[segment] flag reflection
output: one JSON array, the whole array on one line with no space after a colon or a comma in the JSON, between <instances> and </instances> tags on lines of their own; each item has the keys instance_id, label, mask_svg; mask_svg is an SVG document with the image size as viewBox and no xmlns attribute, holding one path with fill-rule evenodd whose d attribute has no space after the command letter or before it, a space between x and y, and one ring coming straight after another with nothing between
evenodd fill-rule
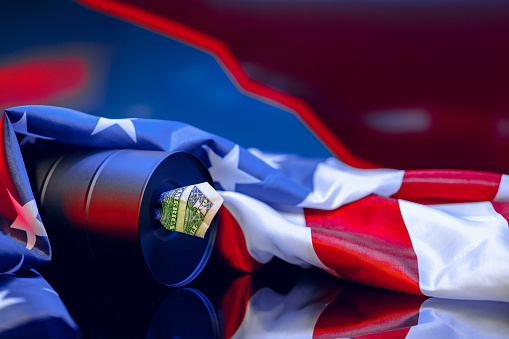
<instances>
[{"instance_id":1,"label":"flag reflection","mask_svg":"<svg viewBox=\"0 0 509 339\"><path fill-rule=\"evenodd\" d=\"M284 265L270 265L250 274L239 276L231 271L208 267L199 278L186 287L178 289L148 284L134 276L127 277L94 274L84 271L66 279L60 278L57 288L65 304L87 338L312 338L505 338L509 332L509 303L484 301L455 300L426 297L364 285L332 277L317 269L303 270ZM21 294L6 293L3 283L0 292L0 315L2 302L11 303L13 311L17 304L13 298L23 298Z\"/></svg>"},{"instance_id":2,"label":"flag reflection","mask_svg":"<svg viewBox=\"0 0 509 339\"><path fill-rule=\"evenodd\" d=\"M338 338L366 336L370 338L454 338L475 337L504 338L509 332L509 304L500 302L468 301L424 297L321 277L305 276L298 280L290 290L284 293L278 292L270 287L254 288L253 277L248 275L234 281L222 300L221 311L224 316L224 338Z\"/></svg>"}]
</instances>

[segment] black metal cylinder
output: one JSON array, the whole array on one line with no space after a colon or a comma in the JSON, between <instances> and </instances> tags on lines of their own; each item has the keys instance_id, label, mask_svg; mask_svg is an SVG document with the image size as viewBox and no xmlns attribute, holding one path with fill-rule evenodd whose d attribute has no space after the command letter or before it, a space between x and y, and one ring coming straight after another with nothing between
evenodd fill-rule
<instances>
[{"instance_id":1,"label":"black metal cylinder","mask_svg":"<svg viewBox=\"0 0 509 339\"><path fill-rule=\"evenodd\" d=\"M204 182L214 184L207 169L200 160L191 154L180 152L173 153L126 149L93 149L77 151L54 150L46 147L30 147L22 151L29 176L38 204L42 220L47 229L55 260L77 256L87 255L92 257L96 264L110 268L127 279L144 272L148 267L149 273L162 283L171 286L181 286L188 283L198 275L205 265L211 253L217 230L217 220L213 221L204 239L164 229L156 218L154 212L160 193L179 187Z\"/></svg>"}]
</instances>

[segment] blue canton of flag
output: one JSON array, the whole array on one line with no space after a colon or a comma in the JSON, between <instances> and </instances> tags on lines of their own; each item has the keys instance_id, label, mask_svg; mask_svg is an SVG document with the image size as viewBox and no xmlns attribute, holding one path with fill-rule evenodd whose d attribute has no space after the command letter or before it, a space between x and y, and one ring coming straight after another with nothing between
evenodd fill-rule
<instances>
[{"instance_id":1,"label":"blue canton of flag","mask_svg":"<svg viewBox=\"0 0 509 339\"><path fill-rule=\"evenodd\" d=\"M230 141L181 122L144 119L111 119L93 116L66 108L43 106L23 106L5 110L15 131L28 136L54 140L62 143L105 148L127 148L147 150L174 151L186 151L199 157L208 167L218 189L241 192L268 203L296 205L310 193L310 188L302 185L288 176L291 172L284 173L268 164L251 152ZM312 167L307 175L311 177ZM301 168L298 175L304 175Z\"/></svg>"},{"instance_id":2,"label":"blue canton of flag","mask_svg":"<svg viewBox=\"0 0 509 339\"><path fill-rule=\"evenodd\" d=\"M55 291L39 274L32 270L17 274L0 274L0 338L77 338L80 336L79 329L69 314L62 301Z\"/></svg>"}]
</instances>

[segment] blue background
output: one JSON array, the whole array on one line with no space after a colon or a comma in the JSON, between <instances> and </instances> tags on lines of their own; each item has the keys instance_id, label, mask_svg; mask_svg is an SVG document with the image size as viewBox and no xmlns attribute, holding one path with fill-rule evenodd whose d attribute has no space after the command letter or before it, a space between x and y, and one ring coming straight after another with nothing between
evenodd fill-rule
<instances>
[{"instance_id":1,"label":"blue background","mask_svg":"<svg viewBox=\"0 0 509 339\"><path fill-rule=\"evenodd\" d=\"M0 26L0 67L24 60L78 53L92 61L91 84L85 94L50 103L86 112L95 115L113 118L136 117L178 120L227 138L245 147L255 147L267 151L284 152L316 157L330 156L329 152L301 122L298 118L291 113L246 95L239 91L213 56L167 37L91 10L71 1L60 0L47 2L25 1L4 1ZM23 102L19 105L40 104L40 102Z\"/></svg>"}]
</instances>

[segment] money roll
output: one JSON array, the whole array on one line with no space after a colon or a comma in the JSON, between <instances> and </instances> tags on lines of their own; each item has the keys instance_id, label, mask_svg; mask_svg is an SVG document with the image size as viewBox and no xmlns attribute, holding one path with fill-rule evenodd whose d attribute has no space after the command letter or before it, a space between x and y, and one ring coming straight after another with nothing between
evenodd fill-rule
<instances>
[{"instance_id":1,"label":"money roll","mask_svg":"<svg viewBox=\"0 0 509 339\"><path fill-rule=\"evenodd\" d=\"M199 159L190 154L181 152L169 153L165 152L125 149L55 149L51 147L33 145L21 149L42 220L47 230L53 253L52 261L61 262L78 261L86 256L96 265L115 272L128 279L136 279L143 273L154 277L163 284L176 287L187 284L201 272L209 258L215 240L217 223L215 219L203 238L165 229L155 217L156 205L161 194L179 187L205 182L213 186L213 182L207 169Z\"/></svg>"},{"instance_id":2,"label":"money roll","mask_svg":"<svg viewBox=\"0 0 509 339\"><path fill-rule=\"evenodd\" d=\"M204 237L213 219L217 213L223 202L223 198L214 189L209 183L204 182L198 184L181 187L162 193L159 199L159 205L155 210L156 217L166 229L184 233L200 237Z\"/></svg>"}]
</instances>

